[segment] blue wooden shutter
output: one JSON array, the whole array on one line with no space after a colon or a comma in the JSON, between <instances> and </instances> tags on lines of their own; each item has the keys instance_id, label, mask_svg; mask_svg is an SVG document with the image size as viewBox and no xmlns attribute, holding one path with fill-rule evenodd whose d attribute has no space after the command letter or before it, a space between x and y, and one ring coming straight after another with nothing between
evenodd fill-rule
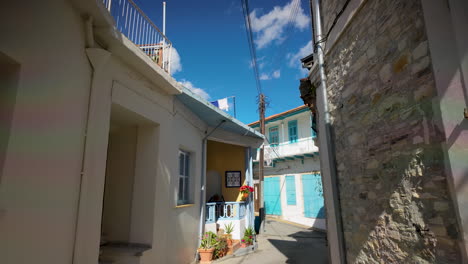
<instances>
[{"instance_id":1,"label":"blue wooden shutter","mask_svg":"<svg viewBox=\"0 0 468 264\"><path fill-rule=\"evenodd\" d=\"M286 183L286 191L287 201L287 205L296 205L296 191L295 180L295 176L287 176L285 177Z\"/></svg>"},{"instance_id":2,"label":"blue wooden shutter","mask_svg":"<svg viewBox=\"0 0 468 264\"><path fill-rule=\"evenodd\" d=\"M297 120L293 120L288 122L289 140L291 142L297 142L298 137L297 128Z\"/></svg>"},{"instance_id":3,"label":"blue wooden shutter","mask_svg":"<svg viewBox=\"0 0 468 264\"><path fill-rule=\"evenodd\" d=\"M317 129L316 116L313 114L312 113L310 118L311 128L311 134L312 138L315 138L317 135L316 131Z\"/></svg>"}]
</instances>

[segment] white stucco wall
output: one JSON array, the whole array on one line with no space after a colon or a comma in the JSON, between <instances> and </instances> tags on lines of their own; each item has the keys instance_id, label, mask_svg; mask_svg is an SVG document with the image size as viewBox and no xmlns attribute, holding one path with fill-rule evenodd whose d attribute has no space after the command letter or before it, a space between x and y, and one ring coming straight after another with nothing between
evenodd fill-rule
<instances>
[{"instance_id":1,"label":"white stucco wall","mask_svg":"<svg viewBox=\"0 0 468 264\"><path fill-rule=\"evenodd\" d=\"M71 7L68 1L51 1L13 2L4 3L0 9L1 22L0 27L0 51L19 64L19 78L8 146L0 183L0 262L7 264L35 263L39 264L62 263L71 263L73 248L83 146L87 104L89 93L91 69L84 50L84 26L80 17Z\"/></svg>"},{"instance_id":2,"label":"white stucco wall","mask_svg":"<svg viewBox=\"0 0 468 264\"><path fill-rule=\"evenodd\" d=\"M266 176L275 176L280 177L281 199L282 219L304 225L319 229L326 230L326 219L319 219L304 217L304 208L303 189L301 177L304 174L309 174L321 171L320 170L320 161L318 156L310 158L305 158L303 163L300 159L277 162L274 167L265 167L264 174ZM287 198L285 176L295 176L296 190L296 205L287 205ZM258 172L258 163L254 167L254 172Z\"/></svg>"},{"instance_id":3,"label":"white stucco wall","mask_svg":"<svg viewBox=\"0 0 468 264\"><path fill-rule=\"evenodd\" d=\"M298 132L298 139L307 138L312 137L311 122L311 114L309 110L305 112L300 113L284 118L285 119L265 123L265 134L269 141L270 140L269 135L269 128L277 126L279 130L279 143L289 143L288 121L297 120ZM260 129L256 128L257 132Z\"/></svg>"},{"instance_id":4,"label":"white stucco wall","mask_svg":"<svg viewBox=\"0 0 468 264\"><path fill-rule=\"evenodd\" d=\"M459 243L464 263L468 262L468 186L466 182L468 175L468 119L464 118L463 113L464 109L468 107L468 35L466 31L468 24L468 2L461 0L451 0L443 2L423 0L422 3L428 40L428 44L436 84L437 98L433 103L433 107L437 126L445 137L442 143L445 161L445 170L448 184L454 204L461 234Z\"/></svg>"},{"instance_id":5,"label":"white stucco wall","mask_svg":"<svg viewBox=\"0 0 468 264\"><path fill-rule=\"evenodd\" d=\"M202 140L208 127L197 117L155 80L170 79L165 85L176 82L171 78L147 78L136 69L134 60L129 64L131 53L110 47L107 51L98 46L91 50L86 48L84 13L72 8L67 1L50 0L28 3L12 2L0 9L0 33L2 37L0 52L18 64L18 81L11 119L10 135L6 144L6 153L0 177L0 264L96 263L98 259L109 135L111 124L122 122L136 126L136 136L134 160L133 189L125 189L125 205L130 211L125 216L129 226L116 239L124 239L128 235L130 242L146 243L152 246L140 259L140 263L188 263L194 260L198 239L202 150ZM180 148L191 153L190 181L191 204L177 207L178 171L178 152ZM212 135L235 141L240 138L220 131ZM94 6L94 1L83 1ZM124 168L130 170L131 164Z\"/></svg>"},{"instance_id":6,"label":"white stucco wall","mask_svg":"<svg viewBox=\"0 0 468 264\"><path fill-rule=\"evenodd\" d=\"M304 196L302 181L301 176L308 173L304 173L302 174L285 174L280 176L280 186L285 186L281 190L281 195L282 219L289 221L323 230L326 230L326 219L310 218L304 216ZM296 195L296 205L288 205L287 202L286 177L287 176L294 176L295 181Z\"/></svg>"},{"instance_id":7,"label":"white stucco wall","mask_svg":"<svg viewBox=\"0 0 468 264\"><path fill-rule=\"evenodd\" d=\"M155 133L159 139L155 146L157 155L155 181L155 191L140 199L144 203L154 200L154 214L152 248L144 253L141 259L141 263L187 263L193 260L198 241L198 232L200 201L201 152L202 140L206 127L203 122L172 96L166 96L146 82L135 72L129 75L123 74L132 70L121 63L117 60L113 60L112 67L114 83L112 92L113 102L126 107L157 125L158 129ZM177 206L178 175L179 171L178 156L179 149L189 152L191 157L190 172L191 177L190 192L192 204L185 206ZM138 232L143 233L144 229Z\"/></svg>"}]
</instances>

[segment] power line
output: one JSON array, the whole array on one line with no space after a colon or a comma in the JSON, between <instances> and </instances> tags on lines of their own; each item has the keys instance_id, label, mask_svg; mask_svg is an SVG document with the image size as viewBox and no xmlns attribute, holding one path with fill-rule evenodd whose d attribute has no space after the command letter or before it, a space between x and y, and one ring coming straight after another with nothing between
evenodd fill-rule
<instances>
[{"instance_id":1,"label":"power line","mask_svg":"<svg viewBox=\"0 0 468 264\"><path fill-rule=\"evenodd\" d=\"M248 41L251 58L252 67L254 71L254 75L256 83L256 86L258 94L262 94L262 89L260 80L259 75L258 65L257 62L257 58L254 41L253 40L253 36L251 24L251 21L249 13L250 13L248 4L248 0L242 0L242 4L244 17L246 28L247 39Z\"/></svg>"}]
</instances>

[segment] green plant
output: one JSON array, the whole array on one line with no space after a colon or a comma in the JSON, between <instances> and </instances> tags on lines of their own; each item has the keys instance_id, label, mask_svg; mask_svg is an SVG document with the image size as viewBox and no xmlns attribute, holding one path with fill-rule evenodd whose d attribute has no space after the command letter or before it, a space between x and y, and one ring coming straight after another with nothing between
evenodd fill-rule
<instances>
[{"instance_id":1,"label":"green plant","mask_svg":"<svg viewBox=\"0 0 468 264\"><path fill-rule=\"evenodd\" d=\"M224 225L226 234L230 235L233 231L234 230L234 226L233 222L230 222L230 223L226 225L225 223Z\"/></svg>"},{"instance_id":2,"label":"green plant","mask_svg":"<svg viewBox=\"0 0 468 264\"><path fill-rule=\"evenodd\" d=\"M210 231L209 232L205 232L205 233L202 238L200 245L200 248L203 249L208 249L216 247L216 246L218 242L216 234Z\"/></svg>"},{"instance_id":3,"label":"green plant","mask_svg":"<svg viewBox=\"0 0 468 264\"><path fill-rule=\"evenodd\" d=\"M255 231L253 227L247 227L244 231L244 235L242 239L241 240L242 243L251 244L252 244L255 235Z\"/></svg>"},{"instance_id":4,"label":"green plant","mask_svg":"<svg viewBox=\"0 0 468 264\"><path fill-rule=\"evenodd\" d=\"M226 255L227 253L228 247L227 243L226 238L222 237L218 237L217 239L216 237L216 242L214 254L214 259L220 258Z\"/></svg>"},{"instance_id":5,"label":"green plant","mask_svg":"<svg viewBox=\"0 0 468 264\"><path fill-rule=\"evenodd\" d=\"M242 243L248 244L252 244L253 242L253 236L244 236L241 240Z\"/></svg>"},{"instance_id":6,"label":"green plant","mask_svg":"<svg viewBox=\"0 0 468 264\"><path fill-rule=\"evenodd\" d=\"M247 227L244 232L244 236L254 236L256 234L254 228L252 227Z\"/></svg>"}]
</instances>

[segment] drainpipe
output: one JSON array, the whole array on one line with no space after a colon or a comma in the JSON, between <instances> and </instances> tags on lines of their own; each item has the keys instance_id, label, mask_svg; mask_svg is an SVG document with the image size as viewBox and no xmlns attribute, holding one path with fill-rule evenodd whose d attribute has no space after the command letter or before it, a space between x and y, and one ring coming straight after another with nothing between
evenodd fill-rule
<instances>
[{"instance_id":1,"label":"drainpipe","mask_svg":"<svg viewBox=\"0 0 468 264\"><path fill-rule=\"evenodd\" d=\"M202 139L202 143L201 166L201 181L200 204L200 220L199 227L198 246L201 242L201 240L204 232L205 222L205 218L206 188L205 184L206 182L206 170L205 166L206 162L206 151L207 141L208 137L212 135L222 124L226 122L226 120L222 120L215 128ZM198 250L196 253L195 260L198 260Z\"/></svg>"},{"instance_id":2,"label":"drainpipe","mask_svg":"<svg viewBox=\"0 0 468 264\"><path fill-rule=\"evenodd\" d=\"M324 186L329 188L328 193L325 200L327 212L327 234L329 249L329 260L331 264L346 263L345 247L344 243L342 222L339 198L338 195L337 176L334 147L334 143L332 140L330 114L328 107L327 85L326 80L323 42L321 43L316 43L315 53L318 58L318 64L321 83L318 89L318 110L323 118L320 120L319 127L320 134L319 138L320 160L322 180ZM315 40L319 40L323 38L322 31L320 7L319 0L310 0L315 26Z\"/></svg>"}]
</instances>

